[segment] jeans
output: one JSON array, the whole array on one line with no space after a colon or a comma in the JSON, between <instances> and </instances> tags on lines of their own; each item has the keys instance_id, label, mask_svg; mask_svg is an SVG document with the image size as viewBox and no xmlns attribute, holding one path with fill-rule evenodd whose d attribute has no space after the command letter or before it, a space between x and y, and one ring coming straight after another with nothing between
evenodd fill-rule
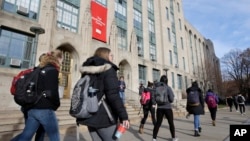
<instances>
[{"instance_id":1,"label":"jeans","mask_svg":"<svg viewBox=\"0 0 250 141\"><path fill-rule=\"evenodd\" d=\"M198 131L198 129L200 126L200 115L194 115L194 129Z\"/></svg>"},{"instance_id":2,"label":"jeans","mask_svg":"<svg viewBox=\"0 0 250 141\"><path fill-rule=\"evenodd\" d=\"M125 104L125 93L120 91L119 93L120 97L122 100L123 104Z\"/></svg>"},{"instance_id":3,"label":"jeans","mask_svg":"<svg viewBox=\"0 0 250 141\"><path fill-rule=\"evenodd\" d=\"M53 141L60 141L59 130L58 126L58 122L54 111L49 109L32 109L28 111L28 117L26 121L24 130L23 131L19 137L18 141L30 141L37 130L39 128L40 124L42 125L50 140Z\"/></svg>"}]
</instances>

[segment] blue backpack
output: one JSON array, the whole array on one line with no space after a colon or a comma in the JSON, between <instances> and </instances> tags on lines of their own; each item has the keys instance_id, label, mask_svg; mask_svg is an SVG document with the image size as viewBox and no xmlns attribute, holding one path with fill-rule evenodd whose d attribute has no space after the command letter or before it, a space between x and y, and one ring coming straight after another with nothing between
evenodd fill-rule
<instances>
[{"instance_id":1,"label":"blue backpack","mask_svg":"<svg viewBox=\"0 0 250 141\"><path fill-rule=\"evenodd\" d=\"M195 91L190 91L187 95L187 104L191 106L198 106L200 103L199 97L199 93L196 89Z\"/></svg>"}]
</instances>

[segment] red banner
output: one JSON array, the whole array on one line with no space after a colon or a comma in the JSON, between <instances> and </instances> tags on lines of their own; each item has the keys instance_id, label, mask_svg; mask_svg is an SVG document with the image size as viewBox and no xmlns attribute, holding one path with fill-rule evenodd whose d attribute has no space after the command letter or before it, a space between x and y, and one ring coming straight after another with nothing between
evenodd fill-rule
<instances>
[{"instance_id":1,"label":"red banner","mask_svg":"<svg viewBox=\"0 0 250 141\"><path fill-rule=\"evenodd\" d=\"M92 38L102 41L106 43L106 31L107 15L107 8L99 4L94 1L91 1L91 6L92 22Z\"/></svg>"}]
</instances>

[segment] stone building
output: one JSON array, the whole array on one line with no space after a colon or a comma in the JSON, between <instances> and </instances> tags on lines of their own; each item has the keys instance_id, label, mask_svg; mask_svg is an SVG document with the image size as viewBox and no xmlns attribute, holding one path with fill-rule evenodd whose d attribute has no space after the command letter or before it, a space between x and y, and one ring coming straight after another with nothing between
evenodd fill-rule
<instances>
[{"instance_id":1,"label":"stone building","mask_svg":"<svg viewBox=\"0 0 250 141\"><path fill-rule=\"evenodd\" d=\"M177 102L185 98L185 89L190 86L192 81L198 81L201 87L205 90L212 87L216 90L217 82L214 78L220 78L220 67L219 60L215 55L212 41L202 36L191 24L186 21L183 13L181 0L91 0L0 0L0 78L0 87L1 109L12 108L17 108L9 91L12 79L19 71L37 65L39 55L58 48L64 52L64 61L60 73L60 86L59 90L62 98L70 98L72 91L74 85L80 76L79 69L82 63L87 57L91 56L96 48L102 46L110 48L114 54L114 62L120 69L117 75L124 76L128 93L138 93L138 88L140 83L147 84L147 81L158 81L161 75L167 74L169 79L169 84L175 93ZM215 68L211 74L208 68ZM101 26L101 30L93 26ZM100 38L98 34L102 35Z\"/></svg>"}]
</instances>

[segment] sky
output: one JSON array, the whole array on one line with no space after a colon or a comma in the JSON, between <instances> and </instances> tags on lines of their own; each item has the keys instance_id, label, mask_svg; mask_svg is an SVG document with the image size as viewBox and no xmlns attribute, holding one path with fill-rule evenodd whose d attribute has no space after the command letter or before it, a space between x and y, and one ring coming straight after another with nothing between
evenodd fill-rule
<instances>
[{"instance_id":1,"label":"sky","mask_svg":"<svg viewBox=\"0 0 250 141\"><path fill-rule=\"evenodd\" d=\"M250 48L250 0L182 0L183 11L185 19L198 30L200 34L204 36L206 39L210 39L213 43L215 51L216 57L220 58L227 54L230 50L235 49L245 50L246 48Z\"/></svg>"}]
</instances>

